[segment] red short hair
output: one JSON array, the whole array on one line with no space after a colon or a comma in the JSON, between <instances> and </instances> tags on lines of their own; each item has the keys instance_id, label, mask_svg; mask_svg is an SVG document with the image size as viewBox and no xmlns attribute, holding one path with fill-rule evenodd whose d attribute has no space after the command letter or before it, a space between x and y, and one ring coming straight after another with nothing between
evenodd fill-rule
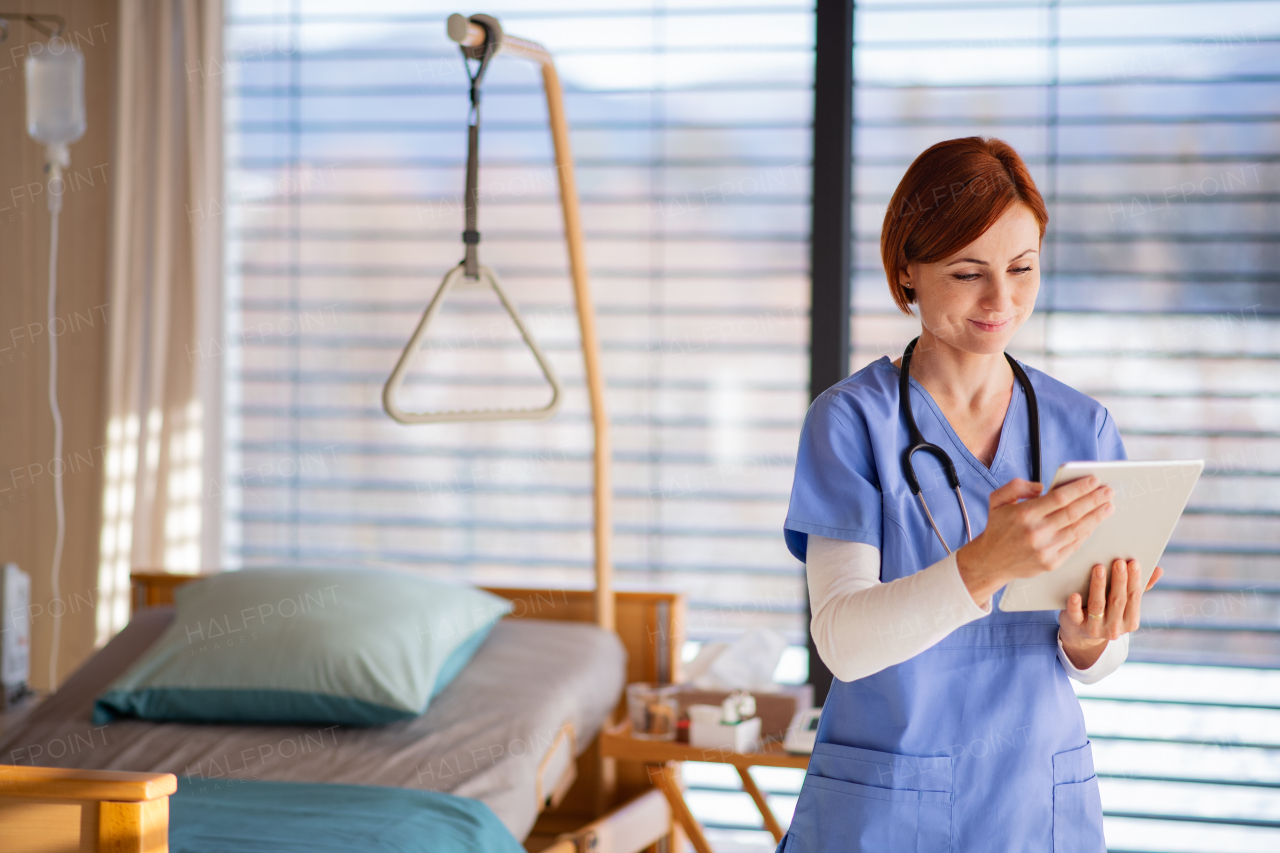
<instances>
[{"instance_id":1,"label":"red short hair","mask_svg":"<svg viewBox=\"0 0 1280 853\"><path fill-rule=\"evenodd\" d=\"M953 254L980 237L1013 203L1024 203L1038 222L1042 240L1049 220L1046 206L1023 160L1008 143L994 138L970 137L944 141L931 146L915 159L898 185L886 212L881 235L882 258L893 300L904 313L911 314L909 306L915 299L914 291L902 288L898 273L911 262L934 263Z\"/></svg>"}]
</instances>

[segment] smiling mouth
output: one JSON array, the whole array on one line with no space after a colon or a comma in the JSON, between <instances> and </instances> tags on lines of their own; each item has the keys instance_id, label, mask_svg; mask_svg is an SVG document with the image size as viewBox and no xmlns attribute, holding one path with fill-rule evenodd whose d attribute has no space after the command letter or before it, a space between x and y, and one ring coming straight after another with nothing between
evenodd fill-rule
<instances>
[{"instance_id":1,"label":"smiling mouth","mask_svg":"<svg viewBox=\"0 0 1280 853\"><path fill-rule=\"evenodd\" d=\"M971 319L970 321L979 331L986 332L998 332L1008 327L1012 323L1013 317L1001 321L995 322L985 322Z\"/></svg>"}]
</instances>

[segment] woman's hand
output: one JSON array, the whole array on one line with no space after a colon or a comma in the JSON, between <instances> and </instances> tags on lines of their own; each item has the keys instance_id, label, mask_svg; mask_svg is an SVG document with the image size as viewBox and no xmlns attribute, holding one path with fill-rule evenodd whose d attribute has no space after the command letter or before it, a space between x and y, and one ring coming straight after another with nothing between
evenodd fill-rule
<instances>
[{"instance_id":1,"label":"woman's hand","mask_svg":"<svg viewBox=\"0 0 1280 853\"><path fill-rule=\"evenodd\" d=\"M1141 573L1138 561L1117 559L1113 562L1111 572L1111 592L1107 594L1106 569L1100 564L1094 566L1091 575L1087 611L1083 609L1082 595L1073 592L1066 608L1059 613L1060 639L1067 657L1077 669L1086 670L1096 662L1110 641L1137 630L1140 623L1140 607L1142 595L1153 586L1164 573L1160 567L1155 568L1144 589L1141 584Z\"/></svg>"},{"instance_id":2,"label":"woman's hand","mask_svg":"<svg viewBox=\"0 0 1280 853\"><path fill-rule=\"evenodd\" d=\"M976 604L983 608L993 594L1011 580L1035 576L1059 567L1115 508L1110 502L1114 490L1101 485L1095 476L1087 476L1062 485L1040 497L1041 485L1018 479L1013 480L991 493L989 501L990 510L986 530L956 552L958 570Z\"/></svg>"}]
</instances>

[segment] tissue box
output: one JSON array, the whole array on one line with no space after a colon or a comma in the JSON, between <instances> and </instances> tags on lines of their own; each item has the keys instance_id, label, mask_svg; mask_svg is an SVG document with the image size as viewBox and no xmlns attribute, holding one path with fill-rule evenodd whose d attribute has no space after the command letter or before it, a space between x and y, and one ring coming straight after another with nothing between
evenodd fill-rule
<instances>
[{"instance_id":1,"label":"tissue box","mask_svg":"<svg viewBox=\"0 0 1280 853\"><path fill-rule=\"evenodd\" d=\"M760 739L766 742L782 743L789 725L797 712L813 707L813 687L809 684L795 685L779 685L779 692L751 692L757 703L757 716L761 721ZM689 706L697 704L720 705L731 691L715 691L701 690L686 685L678 692L679 715L687 714Z\"/></svg>"},{"instance_id":2,"label":"tissue box","mask_svg":"<svg viewBox=\"0 0 1280 853\"><path fill-rule=\"evenodd\" d=\"M718 722L710 722L696 717L690 718L689 739L690 746L742 753L752 753L758 751L760 743L761 723L760 717L756 716L735 724L726 724Z\"/></svg>"}]
</instances>

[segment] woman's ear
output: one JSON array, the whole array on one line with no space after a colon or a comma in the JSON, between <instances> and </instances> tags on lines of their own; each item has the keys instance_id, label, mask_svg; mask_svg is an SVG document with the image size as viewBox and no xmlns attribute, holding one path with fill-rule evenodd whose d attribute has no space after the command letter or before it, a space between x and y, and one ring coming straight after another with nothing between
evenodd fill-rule
<instances>
[{"instance_id":1,"label":"woman's ear","mask_svg":"<svg viewBox=\"0 0 1280 853\"><path fill-rule=\"evenodd\" d=\"M898 274L899 285L903 288L905 297L907 302L915 302L915 295L911 279L910 270L907 268L900 268Z\"/></svg>"}]
</instances>

